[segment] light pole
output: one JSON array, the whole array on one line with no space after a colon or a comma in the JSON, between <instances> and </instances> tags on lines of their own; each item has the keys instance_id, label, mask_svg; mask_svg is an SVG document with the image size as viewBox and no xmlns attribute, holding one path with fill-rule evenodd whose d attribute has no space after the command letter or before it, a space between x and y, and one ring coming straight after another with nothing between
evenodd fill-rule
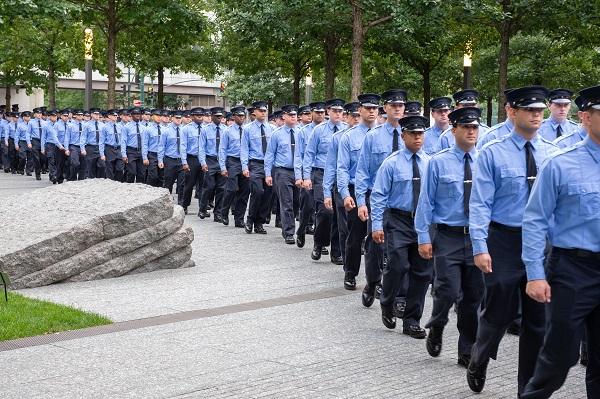
<instances>
[{"instance_id":1,"label":"light pole","mask_svg":"<svg viewBox=\"0 0 600 399\"><path fill-rule=\"evenodd\" d=\"M463 60L463 89L468 89L472 88L471 77L472 55L471 42L469 41L466 46L464 55Z\"/></svg>"},{"instance_id":2,"label":"light pole","mask_svg":"<svg viewBox=\"0 0 600 399\"><path fill-rule=\"evenodd\" d=\"M87 27L84 31L84 43L85 51L84 55L85 61L85 86L84 103L84 107L87 111L91 108L92 102L92 66L93 54L92 50L93 44L93 30Z\"/></svg>"},{"instance_id":3,"label":"light pole","mask_svg":"<svg viewBox=\"0 0 600 399\"><path fill-rule=\"evenodd\" d=\"M313 84L312 77L310 74L310 70L305 79L305 104L308 104L312 102L312 86Z\"/></svg>"}]
</instances>

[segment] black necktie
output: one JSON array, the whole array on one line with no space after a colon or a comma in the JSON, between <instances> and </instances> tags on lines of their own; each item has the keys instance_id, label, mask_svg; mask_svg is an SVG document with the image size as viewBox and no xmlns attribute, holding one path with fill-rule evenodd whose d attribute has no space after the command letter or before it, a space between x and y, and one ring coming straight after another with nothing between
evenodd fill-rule
<instances>
[{"instance_id":1,"label":"black necktie","mask_svg":"<svg viewBox=\"0 0 600 399\"><path fill-rule=\"evenodd\" d=\"M334 125L333 132L333 134L337 133L338 129L337 126Z\"/></svg>"},{"instance_id":2,"label":"black necktie","mask_svg":"<svg viewBox=\"0 0 600 399\"><path fill-rule=\"evenodd\" d=\"M413 195L412 208L413 213L416 209L419 197L420 190L421 184L420 173L417 161L417 154L415 153L412 157L412 170L413 174L412 181L412 193Z\"/></svg>"},{"instance_id":3,"label":"black necktie","mask_svg":"<svg viewBox=\"0 0 600 399\"><path fill-rule=\"evenodd\" d=\"M464 158L464 177L463 186L464 190L463 201L463 207L465 216L469 217L469 204L471 192L472 184L472 172L470 163L471 157L469 153L465 153Z\"/></svg>"},{"instance_id":4,"label":"black necktie","mask_svg":"<svg viewBox=\"0 0 600 399\"><path fill-rule=\"evenodd\" d=\"M177 154L180 154L180 139L179 126L176 126L176 138L177 150Z\"/></svg>"},{"instance_id":5,"label":"black necktie","mask_svg":"<svg viewBox=\"0 0 600 399\"><path fill-rule=\"evenodd\" d=\"M240 124L239 129L239 138L241 142L242 134L242 127Z\"/></svg>"},{"instance_id":6,"label":"black necktie","mask_svg":"<svg viewBox=\"0 0 600 399\"><path fill-rule=\"evenodd\" d=\"M118 146L120 140L119 140L117 128L116 124L117 123L113 124L114 133L115 145L116 146Z\"/></svg>"},{"instance_id":7,"label":"black necktie","mask_svg":"<svg viewBox=\"0 0 600 399\"><path fill-rule=\"evenodd\" d=\"M38 129L40 138L41 140L42 132L41 122L38 118Z\"/></svg>"},{"instance_id":8,"label":"black necktie","mask_svg":"<svg viewBox=\"0 0 600 399\"><path fill-rule=\"evenodd\" d=\"M395 129L393 131L393 137L392 152L398 151L399 141L399 136L398 131L399 130Z\"/></svg>"},{"instance_id":9,"label":"black necktie","mask_svg":"<svg viewBox=\"0 0 600 399\"><path fill-rule=\"evenodd\" d=\"M558 125L556 132L556 136L557 138L561 136L562 136L562 126L560 125Z\"/></svg>"},{"instance_id":10,"label":"black necktie","mask_svg":"<svg viewBox=\"0 0 600 399\"><path fill-rule=\"evenodd\" d=\"M141 150L141 136L139 128L139 122L136 122L136 126L137 140L137 149L140 150Z\"/></svg>"},{"instance_id":11,"label":"black necktie","mask_svg":"<svg viewBox=\"0 0 600 399\"><path fill-rule=\"evenodd\" d=\"M99 144L99 136L98 121L95 121L95 128L96 140L96 144Z\"/></svg>"},{"instance_id":12,"label":"black necktie","mask_svg":"<svg viewBox=\"0 0 600 399\"><path fill-rule=\"evenodd\" d=\"M218 150L220 143L220 129L219 125L216 125L216 147L215 151L218 152Z\"/></svg>"},{"instance_id":13,"label":"black necktie","mask_svg":"<svg viewBox=\"0 0 600 399\"><path fill-rule=\"evenodd\" d=\"M290 129L290 144L292 164L293 164L294 160L294 156L295 144L294 130L292 129Z\"/></svg>"},{"instance_id":14,"label":"black necktie","mask_svg":"<svg viewBox=\"0 0 600 399\"><path fill-rule=\"evenodd\" d=\"M83 123L79 122L79 136L81 139L82 128L82 124Z\"/></svg>"},{"instance_id":15,"label":"black necktie","mask_svg":"<svg viewBox=\"0 0 600 399\"><path fill-rule=\"evenodd\" d=\"M161 134L160 125L161 124L157 124L158 139L160 139Z\"/></svg>"},{"instance_id":16,"label":"black necktie","mask_svg":"<svg viewBox=\"0 0 600 399\"><path fill-rule=\"evenodd\" d=\"M537 169L536 162L534 156L532 152L532 145L530 141L525 142L526 157L527 179L529 190L529 194L535 181L535 177L537 176Z\"/></svg>"},{"instance_id":17,"label":"black necktie","mask_svg":"<svg viewBox=\"0 0 600 399\"><path fill-rule=\"evenodd\" d=\"M264 125L262 124L260 125L261 135L262 147L263 157L266 152L267 146L267 140L266 135L264 129Z\"/></svg>"}]
</instances>

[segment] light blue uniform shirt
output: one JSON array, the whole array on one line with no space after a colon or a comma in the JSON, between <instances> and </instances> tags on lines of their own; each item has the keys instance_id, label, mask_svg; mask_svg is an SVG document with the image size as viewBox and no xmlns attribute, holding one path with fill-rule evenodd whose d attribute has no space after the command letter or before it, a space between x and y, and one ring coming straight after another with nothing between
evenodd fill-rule
<instances>
[{"instance_id":1,"label":"light blue uniform shirt","mask_svg":"<svg viewBox=\"0 0 600 399\"><path fill-rule=\"evenodd\" d=\"M165 156L172 158L181 158L181 138L183 134L182 132L183 126L171 123L167 125L161 125L161 134L159 142L157 158L158 158L158 163L162 163ZM178 135L179 137L179 147L178 144Z\"/></svg>"},{"instance_id":2,"label":"light blue uniform shirt","mask_svg":"<svg viewBox=\"0 0 600 399\"><path fill-rule=\"evenodd\" d=\"M413 187L412 160L413 153L405 148L395 152L385 159L377 173L370 200L371 206L372 231L383 231L383 218L385 209L400 209L408 212L412 212L413 195L412 191ZM430 156L421 150L417 153L417 163L420 172L420 176L424 176Z\"/></svg>"},{"instance_id":3,"label":"light blue uniform shirt","mask_svg":"<svg viewBox=\"0 0 600 399\"><path fill-rule=\"evenodd\" d=\"M489 129L483 136L478 138L478 141L476 146L477 150L481 150L485 144L493 140L504 137L510 134L514 127L514 123L508 119L503 122L496 125Z\"/></svg>"},{"instance_id":4,"label":"light blue uniform shirt","mask_svg":"<svg viewBox=\"0 0 600 399\"><path fill-rule=\"evenodd\" d=\"M226 158L231 157L240 158L240 149L241 137L243 134L244 127L235 123L230 126L222 137L219 148L219 163L222 171L226 171Z\"/></svg>"},{"instance_id":5,"label":"light blue uniform shirt","mask_svg":"<svg viewBox=\"0 0 600 399\"><path fill-rule=\"evenodd\" d=\"M440 145L440 137L445 129L442 129L435 124L425 130L424 134L424 138L423 151L430 155L438 152L441 150Z\"/></svg>"},{"instance_id":6,"label":"light blue uniform shirt","mask_svg":"<svg viewBox=\"0 0 600 399\"><path fill-rule=\"evenodd\" d=\"M560 152L546 161L542 167L523 216L523 237L522 258L526 266L528 280L545 279L544 266L544 249L547 235L552 246L567 249L580 249L600 253L600 180L600 145L588 137L581 142Z\"/></svg>"},{"instance_id":7,"label":"light blue uniform shirt","mask_svg":"<svg viewBox=\"0 0 600 399\"><path fill-rule=\"evenodd\" d=\"M248 164L249 160L264 160L264 155L262 149L261 124L262 125L268 143L271 137L273 130L272 126L267 121L261 122L256 120L244 126L243 130L242 139L240 145L240 155L242 166L242 170L248 170Z\"/></svg>"},{"instance_id":8,"label":"light blue uniform shirt","mask_svg":"<svg viewBox=\"0 0 600 399\"><path fill-rule=\"evenodd\" d=\"M67 133L70 123L59 119L54 124L54 128L56 136L57 141L59 142L55 144L58 145L62 147L64 147L65 135L66 137Z\"/></svg>"},{"instance_id":9,"label":"light blue uniform shirt","mask_svg":"<svg viewBox=\"0 0 600 399\"><path fill-rule=\"evenodd\" d=\"M468 226L469 222L464 212L464 162L465 153L462 149L454 144L448 149L443 150L431 157L426 172L423 176L420 195L415 217L415 229L418 235L418 244L432 243L428 228L433 224L443 224L453 226ZM474 148L469 152L472 175L474 175L477 156L477 152Z\"/></svg>"},{"instance_id":10,"label":"light blue uniform shirt","mask_svg":"<svg viewBox=\"0 0 600 399\"><path fill-rule=\"evenodd\" d=\"M337 171L337 159L339 147L340 137L344 134L345 130L341 130L332 135L331 142L327 154L323 179L323 190L324 198L332 198L332 193L333 187L336 183Z\"/></svg>"},{"instance_id":11,"label":"light blue uniform shirt","mask_svg":"<svg viewBox=\"0 0 600 399\"><path fill-rule=\"evenodd\" d=\"M41 136L43 129L43 128L47 122L45 120L36 118L32 118L30 121L31 127L30 134L30 138L33 139L39 139L41 142Z\"/></svg>"},{"instance_id":12,"label":"light blue uniform shirt","mask_svg":"<svg viewBox=\"0 0 600 399\"><path fill-rule=\"evenodd\" d=\"M112 122L108 122L103 124L100 134L99 153L101 157L105 156L105 146L117 147L121 148L122 134L122 125L118 123ZM116 134L115 131L115 126L116 128Z\"/></svg>"},{"instance_id":13,"label":"light blue uniform shirt","mask_svg":"<svg viewBox=\"0 0 600 399\"><path fill-rule=\"evenodd\" d=\"M140 146L141 147L142 136L142 131L145 126L141 121L138 122L132 121L124 125L123 132L123 136L121 142L121 148L122 156L127 157L126 150L127 147L131 147L140 150L142 149L138 147L138 138L139 136Z\"/></svg>"},{"instance_id":14,"label":"light blue uniform shirt","mask_svg":"<svg viewBox=\"0 0 600 399\"><path fill-rule=\"evenodd\" d=\"M0 140L4 141L8 138L6 138L8 122L6 119L0 119Z\"/></svg>"},{"instance_id":15,"label":"light blue uniform shirt","mask_svg":"<svg viewBox=\"0 0 600 399\"><path fill-rule=\"evenodd\" d=\"M529 194L527 178L525 139L514 132L489 144L480 151L476 166L477 172L473 176L473 184L470 205L469 225L474 254L488 253L487 244L488 228L491 221L518 228L522 225L523 213ZM556 146L537 134L531 142L533 147L533 154L538 168L547 157L557 150Z\"/></svg>"},{"instance_id":16,"label":"light blue uniform shirt","mask_svg":"<svg viewBox=\"0 0 600 399\"><path fill-rule=\"evenodd\" d=\"M355 183L355 190L357 202L357 206L366 206L366 195L367 191L372 189L377 171L385 159L392 153L394 129L398 131L398 150L404 149L404 142L401 136L401 126L394 128L389 121L370 130L366 135L359 155L356 172Z\"/></svg>"},{"instance_id":17,"label":"light blue uniform shirt","mask_svg":"<svg viewBox=\"0 0 600 399\"><path fill-rule=\"evenodd\" d=\"M100 121L90 120L84 126L84 134L82 134L80 146L81 150L85 150L85 145L98 145L100 140L100 133L102 129L104 123ZM96 132L98 132L98 140L96 140Z\"/></svg>"},{"instance_id":18,"label":"light blue uniform shirt","mask_svg":"<svg viewBox=\"0 0 600 399\"><path fill-rule=\"evenodd\" d=\"M8 141L10 137L11 138L15 141L14 146L18 145L18 143L16 140L16 136L17 128L16 130L17 124L17 122L7 122L7 124L5 127L5 144L8 145Z\"/></svg>"},{"instance_id":19,"label":"light blue uniform shirt","mask_svg":"<svg viewBox=\"0 0 600 399\"><path fill-rule=\"evenodd\" d=\"M297 180L301 179L301 170L295 168L296 162L296 158L299 157L298 138L300 132L298 127L291 128L285 125L284 125L274 131L268 143L267 149L264 160L265 176L267 177L271 176L271 171L273 167L290 168L294 169L295 179ZM294 153L292 155L291 140L291 130L293 130L295 144L293 149Z\"/></svg>"},{"instance_id":20,"label":"light blue uniform shirt","mask_svg":"<svg viewBox=\"0 0 600 399\"><path fill-rule=\"evenodd\" d=\"M75 121L68 125L67 133L65 134L64 141L64 146L67 150L69 147L69 145L80 146L81 138L83 131L85 122L83 121Z\"/></svg>"},{"instance_id":21,"label":"light blue uniform shirt","mask_svg":"<svg viewBox=\"0 0 600 399\"><path fill-rule=\"evenodd\" d=\"M187 164L187 155L189 154L198 157L199 153L199 143L201 135L202 127L201 125L194 122L185 125L181 128L181 132L180 149L182 164L185 165Z\"/></svg>"},{"instance_id":22,"label":"light blue uniform shirt","mask_svg":"<svg viewBox=\"0 0 600 399\"><path fill-rule=\"evenodd\" d=\"M218 157L217 138L217 124L211 123L202 128L199 143L199 160L202 166L206 166L206 157L209 156ZM220 141L228 128L225 124L218 124L219 136L219 141Z\"/></svg>"},{"instance_id":23,"label":"light blue uniform shirt","mask_svg":"<svg viewBox=\"0 0 600 399\"><path fill-rule=\"evenodd\" d=\"M45 149L46 144L53 144L62 148L62 144L58 140L56 131L55 127L55 123L48 121L43 125L41 139L40 138L41 143L41 149Z\"/></svg>"},{"instance_id":24,"label":"light blue uniform shirt","mask_svg":"<svg viewBox=\"0 0 600 399\"><path fill-rule=\"evenodd\" d=\"M570 147L583 140L587 137L587 132L583 127L579 127L579 129L574 132L567 135L563 135L557 138L553 143L562 149Z\"/></svg>"},{"instance_id":25,"label":"light blue uniform shirt","mask_svg":"<svg viewBox=\"0 0 600 399\"><path fill-rule=\"evenodd\" d=\"M561 136L568 135L577 131L580 126L576 123L568 119L558 123L554 118L550 117L543 121L538 131L538 133L547 140L552 141L557 140L557 130L559 125L561 126L562 130Z\"/></svg>"},{"instance_id":26,"label":"light blue uniform shirt","mask_svg":"<svg viewBox=\"0 0 600 399\"><path fill-rule=\"evenodd\" d=\"M443 132L440 138L439 146L441 150L446 149L452 147L455 143L455 138L452 132L452 126ZM478 130L478 139L485 136L489 129L481 124Z\"/></svg>"},{"instance_id":27,"label":"light blue uniform shirt","mask_svg":"<svg viewBox=\"0 0 600 399\"><path fill-rule=\"evenodd\" d=\"M27 122L23 121L19 121L17 125L16 130L16 141L26 141L27 144L31 144L31 132L32 126L31 121Z\"/></svg>"},{"instance_id":28,"label":"light blue uniform shirt","mask_svg":"<svg viewBox=\"0 0 600 399\"><path fill-rule=\"evenodd\" d=\"M351 128L347 129L341 137L338 150L337 169L337 187L342 199L350 196L349 186L355 184L355 178L357 165L360 152L367 133L371 129L366 125L361 123Z\"/></svg>"},{"instance_id":29,"label":"light blue uniform shirt","mask_svg":"<svg viewBox=\"0 0 600 399\"><path fill-rule=\"evenodd\" d=\"M150 122L147 127L143 130L142 143L142 160L148 160L148 153L151 152L158 153L158 149L159 145L160 137L164 129L166 129L165 125L158 124L154 122Z\"/></svg>"},{"instance_id":30,"label":"light blue uniform shirt","mask_svg":"<svg viewBox=\"0 0 600 399\"><path fill-rule=\"evenodd\" d=\"M318 168L325 169L328 153L334 132L336 133L345 130L348 126L346 124L340 121L336 124L332 123L331 120L317 125L312 131L308 139L306 150L304 154L302 167L304 179L310 179L312 168Z\"/></svg>"}]
</instances>

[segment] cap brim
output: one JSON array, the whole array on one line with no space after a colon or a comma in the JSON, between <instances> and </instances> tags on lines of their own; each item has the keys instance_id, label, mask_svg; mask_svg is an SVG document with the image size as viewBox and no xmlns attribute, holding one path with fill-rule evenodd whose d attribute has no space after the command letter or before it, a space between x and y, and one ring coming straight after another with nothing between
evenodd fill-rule
<instances>
[{"instance_id":1,"label":"cap brim","mask_svg":"<svg viewBox=\"0 0 600 399\"><path fill-rule=\"evenodd\" d=\"M401 130L404 132L410 133L412 132L421 133L425 131L427 129L423 128L406 128Z\"/></svg>"},{"instance_id":2,"label":"cap brim","mask_svg":"<svg viewBox=\"0 0 600 399\"><path fill-rule=\"evenodd\" d=\"M560 98L558 99L554 99L550 101L553 103L563 104L567 104L571 103L571 100L566 98Z\"/></svg>"},{"instance_id":3,"label":"cap brim","mask_svg":"<svg viewBox=\"0 0 600 399\"><path fill-rule=\"evenodd\" d=\"M256 107L255 110L267 111L268 110L267 107Z\"/></svg>"},{"instance_id":4,"label":"cap brim","mask_svg":"<svg viewBox=\"0 0 600 399\"><path fill-rule=\"evenodd\" d=\"M537 102L533 103L525 105L519 105L518 108L530 108L545 109L547 108L547 104L543 102Z\"/></svg>"},{"instance_id":5,"label":"cap brim","mask_svg":"<svg viewBox=\"0 0 600 399\"><path fill-rule=\"evenodd\" d=\"M388 100L390 101L385 101L384 104L405 104L405 101L403 100Z\"/></svg>"},{"instance_id":6,"label":"cap brim","mask_svg":"<svg viewBox=\"0 0 600 399\"><path fill-rule=\"evenodd\" d=\"M590 108L596 109L600 109L600 104L593 104L595 105L591 105Z\"/></svg>"},{"instance_id":7,"label":"cap brim","mask_svg":"<svg viewBox=\"0 0 600 399\"><path fill-rule=\"evenodd\" d=\"M364 107L379 107L379 104L369 103L362 103L361 106Z\"/></svg>"},{"instance_id":8,"label":"cap brim","mask_svg":"<svg viewBox=\"0 0 600 399\"><path fill-rule=\"evenodd\" d=\"M465 100L460 101L457 103L465 105L468 104L477 104L477 101L469 99L465 99Z\"/></svg>"},{"instance_id":9,"label":"cap brim","mask_svg":"<svg viewBox=\"0 0 600 399\"><path fill-rule=\"evenodd\" d=\"M475 126L480 126L480 122L476 120L472 120L474 121L457 122L458 125Z\"/></svg>"},{"instance_id":10,"label":"cap brim","mask_svg":"<svg viewBox=\"0 0 600 399\"><path fill-rule=\"evenodd\" d=\"M452 109L448 106L444 106L440 107L436 107L432 109L435 111L446 110L450 110Z\"/></svg>"}]
</instances>

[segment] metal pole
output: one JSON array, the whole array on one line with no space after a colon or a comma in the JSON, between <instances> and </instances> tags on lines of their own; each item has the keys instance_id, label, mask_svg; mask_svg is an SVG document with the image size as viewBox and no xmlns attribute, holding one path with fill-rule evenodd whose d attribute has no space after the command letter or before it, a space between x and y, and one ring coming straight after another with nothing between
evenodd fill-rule
<instances>
[{"instance_id":1,"label":"metal pole","mask_svg":"<svg viewBox=\"0 0 600 399\"><path fill-rule=\"evenodd\" d=\"M128 80L126 94L127 92L127 107L129 108L131 105L130 100L131 82L131 71L129 66L128 69Z\"/></svg>"},{"instance_id":2,"label":"metal pole","mask_svg":"<svg viewBox=\"0 0 600 399\"><path fill-rule=\"evenodd\" d=\"M92 69L93 55L92 51L93 41L93 32L90 28L86 28L84 32L84 42L85 52L84 56L85 60L85 85L84 102L84 106L85 110L89 110L92 105Z\"/></svg>"},{"instance_id":3,"label":"metal pole","mask_svg":"<svg viewBox=\"0 0 600 399\"><path fill-rule=\"evenodd\" d=\"M469 66L464 66L463 71L463 89L469 89L472 87L471 78L471 67Z\"/></svg>"},{"instance_id":4,"label":"metal pole","mask_svg":"<svg viewBox=\"0 0 600 399\"><path fill-rule=\"evenodd\" d=\"M141 106L143 107L145 104L144 105L145 100L144 81L144 76L145 75L141 74L139 76L140 81L139 85L140 95Z\"/></svg>"}]
</instances>

